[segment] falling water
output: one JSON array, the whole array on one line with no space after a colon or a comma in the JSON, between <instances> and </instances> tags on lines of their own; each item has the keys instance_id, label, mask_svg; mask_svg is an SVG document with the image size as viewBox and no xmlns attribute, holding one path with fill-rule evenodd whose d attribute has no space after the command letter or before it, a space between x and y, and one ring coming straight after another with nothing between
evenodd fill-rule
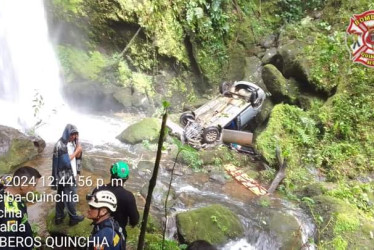
<instances>
[{"instance_id":1,"label":"falling water","mask_svg":"<svg viewBox=\"0 0 374 250\"><path fill-rule=\"evenodd\" d=\"M63 100L60 94L60 90L61 82L59 76L59 67L51 43L49 42L48 31L43 3L43 0L31 1L9 0L2 0L0 3L0 54L0 111L1 119L0 123L24 130L30 129L42 118L46 119L58 110L59 106L63 105Z\"/></svg>"},{"instance_id":2,"label":"falling water","mask_svg":"<svg viewBox=\"0 0 374 250\"><path fill-rule=\"evenodd\" d=\"M64 102L61 93L62 82L59 76L59 65L51 43L49 39L46 15L42 0L29 1L13 0L0 0L0 7L0 124L16 128L24 132L35 132L48 142L55 142L61 135L66 124L71 123L76 125L80 131L81 138L94 144L103 144L109 142L119 142L114 138L128 125L117 117L87 115L72 111Z\"/></svg>"}]
</instances>

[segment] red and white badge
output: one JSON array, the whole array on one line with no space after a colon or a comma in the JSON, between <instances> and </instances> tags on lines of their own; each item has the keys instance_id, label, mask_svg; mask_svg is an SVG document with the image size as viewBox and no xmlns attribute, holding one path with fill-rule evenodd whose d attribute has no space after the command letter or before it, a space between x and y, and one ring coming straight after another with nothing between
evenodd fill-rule
<instances>
[{"instance_id":1,"label":"red and white badge","mask_svg":"<svg viewBox=\"0 0 374 250\"><path fill-rule=\"evenodd\" d=\"M363 65L374 68L374 10L370 10L360 14L355 14L351 17L349 26L346 31L349 35L353 36L353 43L350 45L348 45L351 51L352 59L354 62L363 64Z\"/></svg>"}]
</instances>

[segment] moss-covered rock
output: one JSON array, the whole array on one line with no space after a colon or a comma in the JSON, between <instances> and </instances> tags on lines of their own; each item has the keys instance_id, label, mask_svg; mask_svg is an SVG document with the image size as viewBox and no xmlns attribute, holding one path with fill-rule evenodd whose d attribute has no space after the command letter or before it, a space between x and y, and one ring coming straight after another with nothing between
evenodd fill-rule
<instances>
[{"instance_id":1,"label":"moss-covered rock","mask_svg":"<svg viewBox=\"0 0 374 250\"><path fill-rule=\"evenodd\" d=\"M287 101L291 103L296 103L299 92L298 89L297 82L290 80L285 79L281 72L272 64L268 64L263 67L262 76L265 84L267 88L272 94L272 99L278 102L280 102L285 99Z\"/></svg>"},{"instance_id":2,"label":"moss-covered rock","mask_svg":"<svg viewBox=\"0 0 374 250\"><path fill-rule=\"evenodd\" d=\"M282 46L278 48L278 52L283 60L283 67L282 71L283 75L287 78L292 77L302 82L306 83L308 78L309 72L309 66L304 58L303 59L302 53L304 49L305 44L295 41L289 43Z\"/></svg>"},{"instance_id":3,"label":"moss-covered rock","mask_svg":"<svg viewBox=\"0 0 374 250\"><path fill-rule=\"evenodd\" d=\"M177 222L178 232L183 242L189 243L195 240L201 239L212 243L213 244L221 244L231 239L242 236L243 228L237 216L230 210L220 205L210 205L212 206L205 207L190 211L177 214Z\"/></svg>"},{"instance_id":4,"label":"moss-covered rock","mask_svg":"<svg viewBox=\"0 0 374 250\"><path fill-rule=\"evenodd\" d=\"M37 144L34 143L33 138L29 137L24 134L13 128L8 127L0 125L0 173L5 173L9 172L12 168L21 164L31 159L37 155L39 150L43 150L42 144L37 142Z\"/></svg>"},{"instance_id":5,"label":"moss-covered rock","mask_svg":"<svg viewBox=\"0 0 374 250\"><path fill-rule=\"evenodd\" d=\"M154 118L146 118L142 120L141 121L131 125L127 128L119 135L116 138L123 142L133 144L139 143L143 141L143 140L147 140L151 142L155 142L158 138L161 125L160 121L158 119Z\"/></svg>"},{"instance_id":6,"label":"moss-covered rock","mask_svg":"<svg viewBox=\"0 0 374 250\"><path fill-rule=\"evenodd\" d=\"M318 243L322 248L339 249L371 249L374 243L372 235L374 231L374 223L373 219L369 219L361 214L358 209L342 200L332 197L324 195L312 197L315 203L309 206L309 208L313 214L318 226L319 236Z\"/></svg>"}]
</instances>

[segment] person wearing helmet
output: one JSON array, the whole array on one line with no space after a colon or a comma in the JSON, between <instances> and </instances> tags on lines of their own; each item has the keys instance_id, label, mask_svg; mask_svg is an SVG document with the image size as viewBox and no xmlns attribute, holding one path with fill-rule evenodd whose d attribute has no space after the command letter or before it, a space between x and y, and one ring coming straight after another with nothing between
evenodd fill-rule
<instances>
[{"instance_id":1,"label":"person wearing helmet","mask_svg":"<svg viewBox=\"0 0 374 250\"><path fill-rule=\"evenodd\" d=\"M121 228L111 215L116 211L117 207L117 199L115 195L111 192L107 190L99 190L90 195L87 195L86 198L88 202L89 208L87 214L89 219L93 220L93 224L94 226L92 231L91 236L90 242L94 242L94 246L90 245L88 249L108 249L115 250L126 249L123 243L125 239Z\"/></svg>"},{"instance_id":2,"label":"person wearing helmet","mask_svg":"<svg viewBox=\"0 0 374 250\"><path fill-rule=\"evenodd\" d=\"M126 227L128 223L133 227L137 225L139 221L139 213L137 209L136 201L134 195L130 191L126 190L123 186L129 177L130 169L127 163L122 161L118 161L112 165L110 169L111 177L111 182L108 184L99 188L99 190L108 190L115 194L118 203L118 207L117 211L112 214L114 218L119 224L122 228L125 236L127 239Z\"/></svg>"}]
</instances>

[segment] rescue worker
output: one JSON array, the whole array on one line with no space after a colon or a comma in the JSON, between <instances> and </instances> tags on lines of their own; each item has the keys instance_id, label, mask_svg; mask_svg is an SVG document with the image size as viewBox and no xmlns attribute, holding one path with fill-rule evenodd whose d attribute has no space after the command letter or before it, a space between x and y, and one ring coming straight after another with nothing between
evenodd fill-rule
<instances>
[{"instance_id":1,"label":"rescue worker","mask_svg":"<svg viewBox=\"0 0 374 250\"><path fill-rule=\"evenodd\" d=\"M21 198L28 195L28 193L33 192L41 175L36 169L28 166L24 166L16 170L13 175L12 180L7 180L4 184L3 188L0 191L0 209L1 213L0 220L0 237L3 238L1 241L0 249L6 249L10 250L21 249L33 249L34 241L31 227L28 221L27 209L25 201Z\"/></svg>"},{"instance_id":2,"label":"rescue worker","mask_svg":"<svg viewBox=\"0 0 374 250\"><path fill-rule=\"evenodd\" d=\"M106 185L99 188L99 190L108 190L115 194L117 199L118 209L113 214L114 219L117 221L122 228L126 239L127 237L126 227L128 223L133 227L137 225L139 221L139 213L137 209L136 201L134 195L130 191L126 190L123 186L129 177L130 171L129 166L126 162L118 161L111 166L110 171L111 175L111 179L110 183Z\"/></svg>"},{"instance_id":3,"label":"rescue worker","mask_svg":"<svg viewBox=\"0 0 374 250\"><path fill-rule=\"evenodd\" d=\"M84 220L84 216L79 216L76 211L76 203L73 198L77 196L77 190L75 178L77 171L75 157L81 155L82 149L79 143L73 150L74 143L78 135L78 129L73 125L67 124L61 137L55 145L53 153L52 172L53 181L52 184L52 188L57 189L57 194L61 197L60 201L56 202L56 209L55 224L58 225L62 223L65 217L64 210L66 206L70 218L69 225L71 226L75 225Z\"/></svg>"},{"instance_id":4,"label":"rescue worker","mask_svg":"<svg viewBox=\"0 0 374 250\"><path fill-rule=\"evenodd\" d=\"M89 249L109 249L113 250L126 249L124 244L125 238L122 232L122 228L118 224L110 215L117 210L117 200L114 194L107 190L100 190L95 192L91 195L87 195L86 200L87 198L89 207L87 214L89 219L93 220L93 230L90 237L90 242L94 242L95 246L89 246Z\"/></svg>"}]
</instances>

